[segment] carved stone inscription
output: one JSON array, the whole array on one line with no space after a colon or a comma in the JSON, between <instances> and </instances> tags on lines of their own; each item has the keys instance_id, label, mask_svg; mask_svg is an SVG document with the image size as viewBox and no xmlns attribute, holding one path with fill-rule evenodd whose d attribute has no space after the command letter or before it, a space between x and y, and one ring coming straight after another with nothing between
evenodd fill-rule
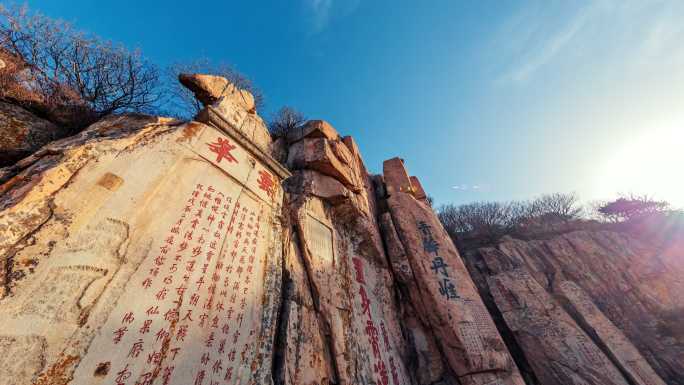
<instances>
[{"instance_id":1,"label":"carved stone inscription","mask_svg":"<svg viewBox=\"0 0 684 385\"><path fill-rule=\"evenodd\" d=\"M332 266L334 258L333 253L333 246L332 229L318 220L307 214L307 239L312 257L320 262L316 265Z\"/></svg>"},{"instance_id":2,"label":"carved stone inscription","mask_svg":"<svg viewBox=\"0 0 684 385\"><path fill-rule=\"evenodd\" d=\"M195 185L187 194L185 204L178 208L175 222L167 224L167 231L130 281L129 288L91 346L89 353L76 371L74 383L88 383L104 363L111 368L106 375L105 382L113 384L189 384L202 385L244 383L250 378L257 338L261 332L260 318L263 293L264 257L267 247L266 216L270 208L236 184L230 184L222 189L208 183Z\"/></svg>"},{"instance_id":3,"label":"carved stone inscription","mask_svg":"<svg viewBox=\"0 0 684 385\"><path fill-rule=\"evenodd\" d=\"M369 352L369 357L375 376L374 380L377 385L402 385L407 383L402 362L390 340L387 332L378 300L374 294L375 276L370 269L366 269L367 263L360 258L352 257L355 293L353 292L355 308L355 321L360 334L366 335L365 350Z\"/></svg>"}]
</instances>

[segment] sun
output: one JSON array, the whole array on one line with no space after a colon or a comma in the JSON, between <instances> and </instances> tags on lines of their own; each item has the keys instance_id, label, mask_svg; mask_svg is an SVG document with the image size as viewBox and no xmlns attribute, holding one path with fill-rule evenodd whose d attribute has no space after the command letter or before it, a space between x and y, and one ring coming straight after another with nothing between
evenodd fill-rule
<instances>
[{"instance_id":1,"label":"sun","mask_svg":"<svg viewBox=\"0 0 684 385\"><path fill-rule=\"evenodd\" d=\"M596 188L598 196L611 197L618 193L625 193L646 194L660 200L666 200L676 207L684 208L684 129L674 129L651 130L635 137L616 149L603 166L599 166L598 179Z\"/></svg>"}]
</instances>

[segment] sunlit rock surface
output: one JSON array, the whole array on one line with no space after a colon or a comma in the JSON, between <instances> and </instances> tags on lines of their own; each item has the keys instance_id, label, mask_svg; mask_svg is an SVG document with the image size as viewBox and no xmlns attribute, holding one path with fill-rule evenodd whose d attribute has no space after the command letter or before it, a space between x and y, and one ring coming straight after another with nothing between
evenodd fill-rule
<instances>
[{"instance_id":1,"label":"sunlit rock surface","mask_svg":"<svg viewBox=\"0 0 684 385\"><path fill-rule=\"evenodd\" d=\"M483 248L466 256L469 269L494 314L502 316L501 325L510 331L510 341L521 350L520 359L531 366L540 383L577 384L604 384L619 381L600 378L599 374L617 378L615 370L631 384L684 384L684 336L681 325L684 314L683 293L684 261L682 257L682 236L662 228L669 236L639 238L622 233L604 231L594 232L572 232L548 240L530 241L507 239L495 248Z\"/></svg>"},{"instance_id":2,"label":"sunlit rock surface","mask_svg":"<svg viewBox=\"0 0 684 385\"><path fill-rule=\"evenodd\" d=\"M206 107L190 122L139 115L108 116L76 136L50 143L0 173L0 385L43 384L212 385L216 384L529 385L645 385L682 384L682 244L660 242L661 248L614 233L573 233L552 240L527 242L513 240L461 257L438 220L417 177L408 174L400 157L384 162L382 175L369 175L355 141L322 120L311 121L273 142L254 106L253 96L217 76L185 75L181 79Z\"/></svg>"}]
</instances>

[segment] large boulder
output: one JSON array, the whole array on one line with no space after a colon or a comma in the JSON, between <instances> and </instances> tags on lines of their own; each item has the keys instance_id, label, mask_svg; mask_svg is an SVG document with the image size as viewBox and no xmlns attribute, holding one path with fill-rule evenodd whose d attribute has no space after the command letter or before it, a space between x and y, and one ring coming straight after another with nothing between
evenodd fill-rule
<instances>
[{"instance_id":1,"label":"large boulder","mask_svg":"<svg viewBox=\"0 0 684 385\"><path fill-rule=\"evenodd\" d=\"M4 101L0 101L0 167L9 165L14 163L20 159L29 155L48 143L54 140L64 137L68 131L44 119L38 117L32 113L17 105Z\"/></svg>"},{"instance_id":2,"label":"large boulder","mask_svg":"<svg viewBox=\"0 0 684 385\"><path fill-rule=\"evenodd\" d=\"M179 81L187 88L193 92L195 96L202 104L206 106L214 104L218 102L223 98L230 98L236 100L242 107L248 111L252 111L255 107L255 103L253 95L248 91L239 89L227 79L221 76L202 74L179 74Z\"/></svg>"},{"instance_id":3,"label":"large boulder","mask_svg":"<svg viewBox=\"0 0 684 385\"><path fill-rule=\"evenodd\" d=\"M261 117L257 115L254 96L248 91L237 87L224 77L212 75L198 74L180 74L179 79L182 84L193 92L195 96L205 107L195 116L195 120L215 126L229 133L252 151L271 156L277 152L273 147L272 138L265 123Z\"/></svg>"}]
</instances>

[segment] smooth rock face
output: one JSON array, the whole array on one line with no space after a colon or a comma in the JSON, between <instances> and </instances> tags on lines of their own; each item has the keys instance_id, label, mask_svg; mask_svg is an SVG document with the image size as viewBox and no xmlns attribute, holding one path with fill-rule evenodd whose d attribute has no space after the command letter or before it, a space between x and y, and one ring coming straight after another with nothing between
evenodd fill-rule
<instances>
[{"instance_id":1,"label":"smooth rock face","mask_svg":"<svg viewBox=\"0 0 684 385\"><path fill-rule=\"evenodd\" d=\"M28 111L16 105L0 101L0 167L9 165L34 152L51 141L65 136L66 131L46 120L39 118Z\"/></svg>"}]
</instances>

